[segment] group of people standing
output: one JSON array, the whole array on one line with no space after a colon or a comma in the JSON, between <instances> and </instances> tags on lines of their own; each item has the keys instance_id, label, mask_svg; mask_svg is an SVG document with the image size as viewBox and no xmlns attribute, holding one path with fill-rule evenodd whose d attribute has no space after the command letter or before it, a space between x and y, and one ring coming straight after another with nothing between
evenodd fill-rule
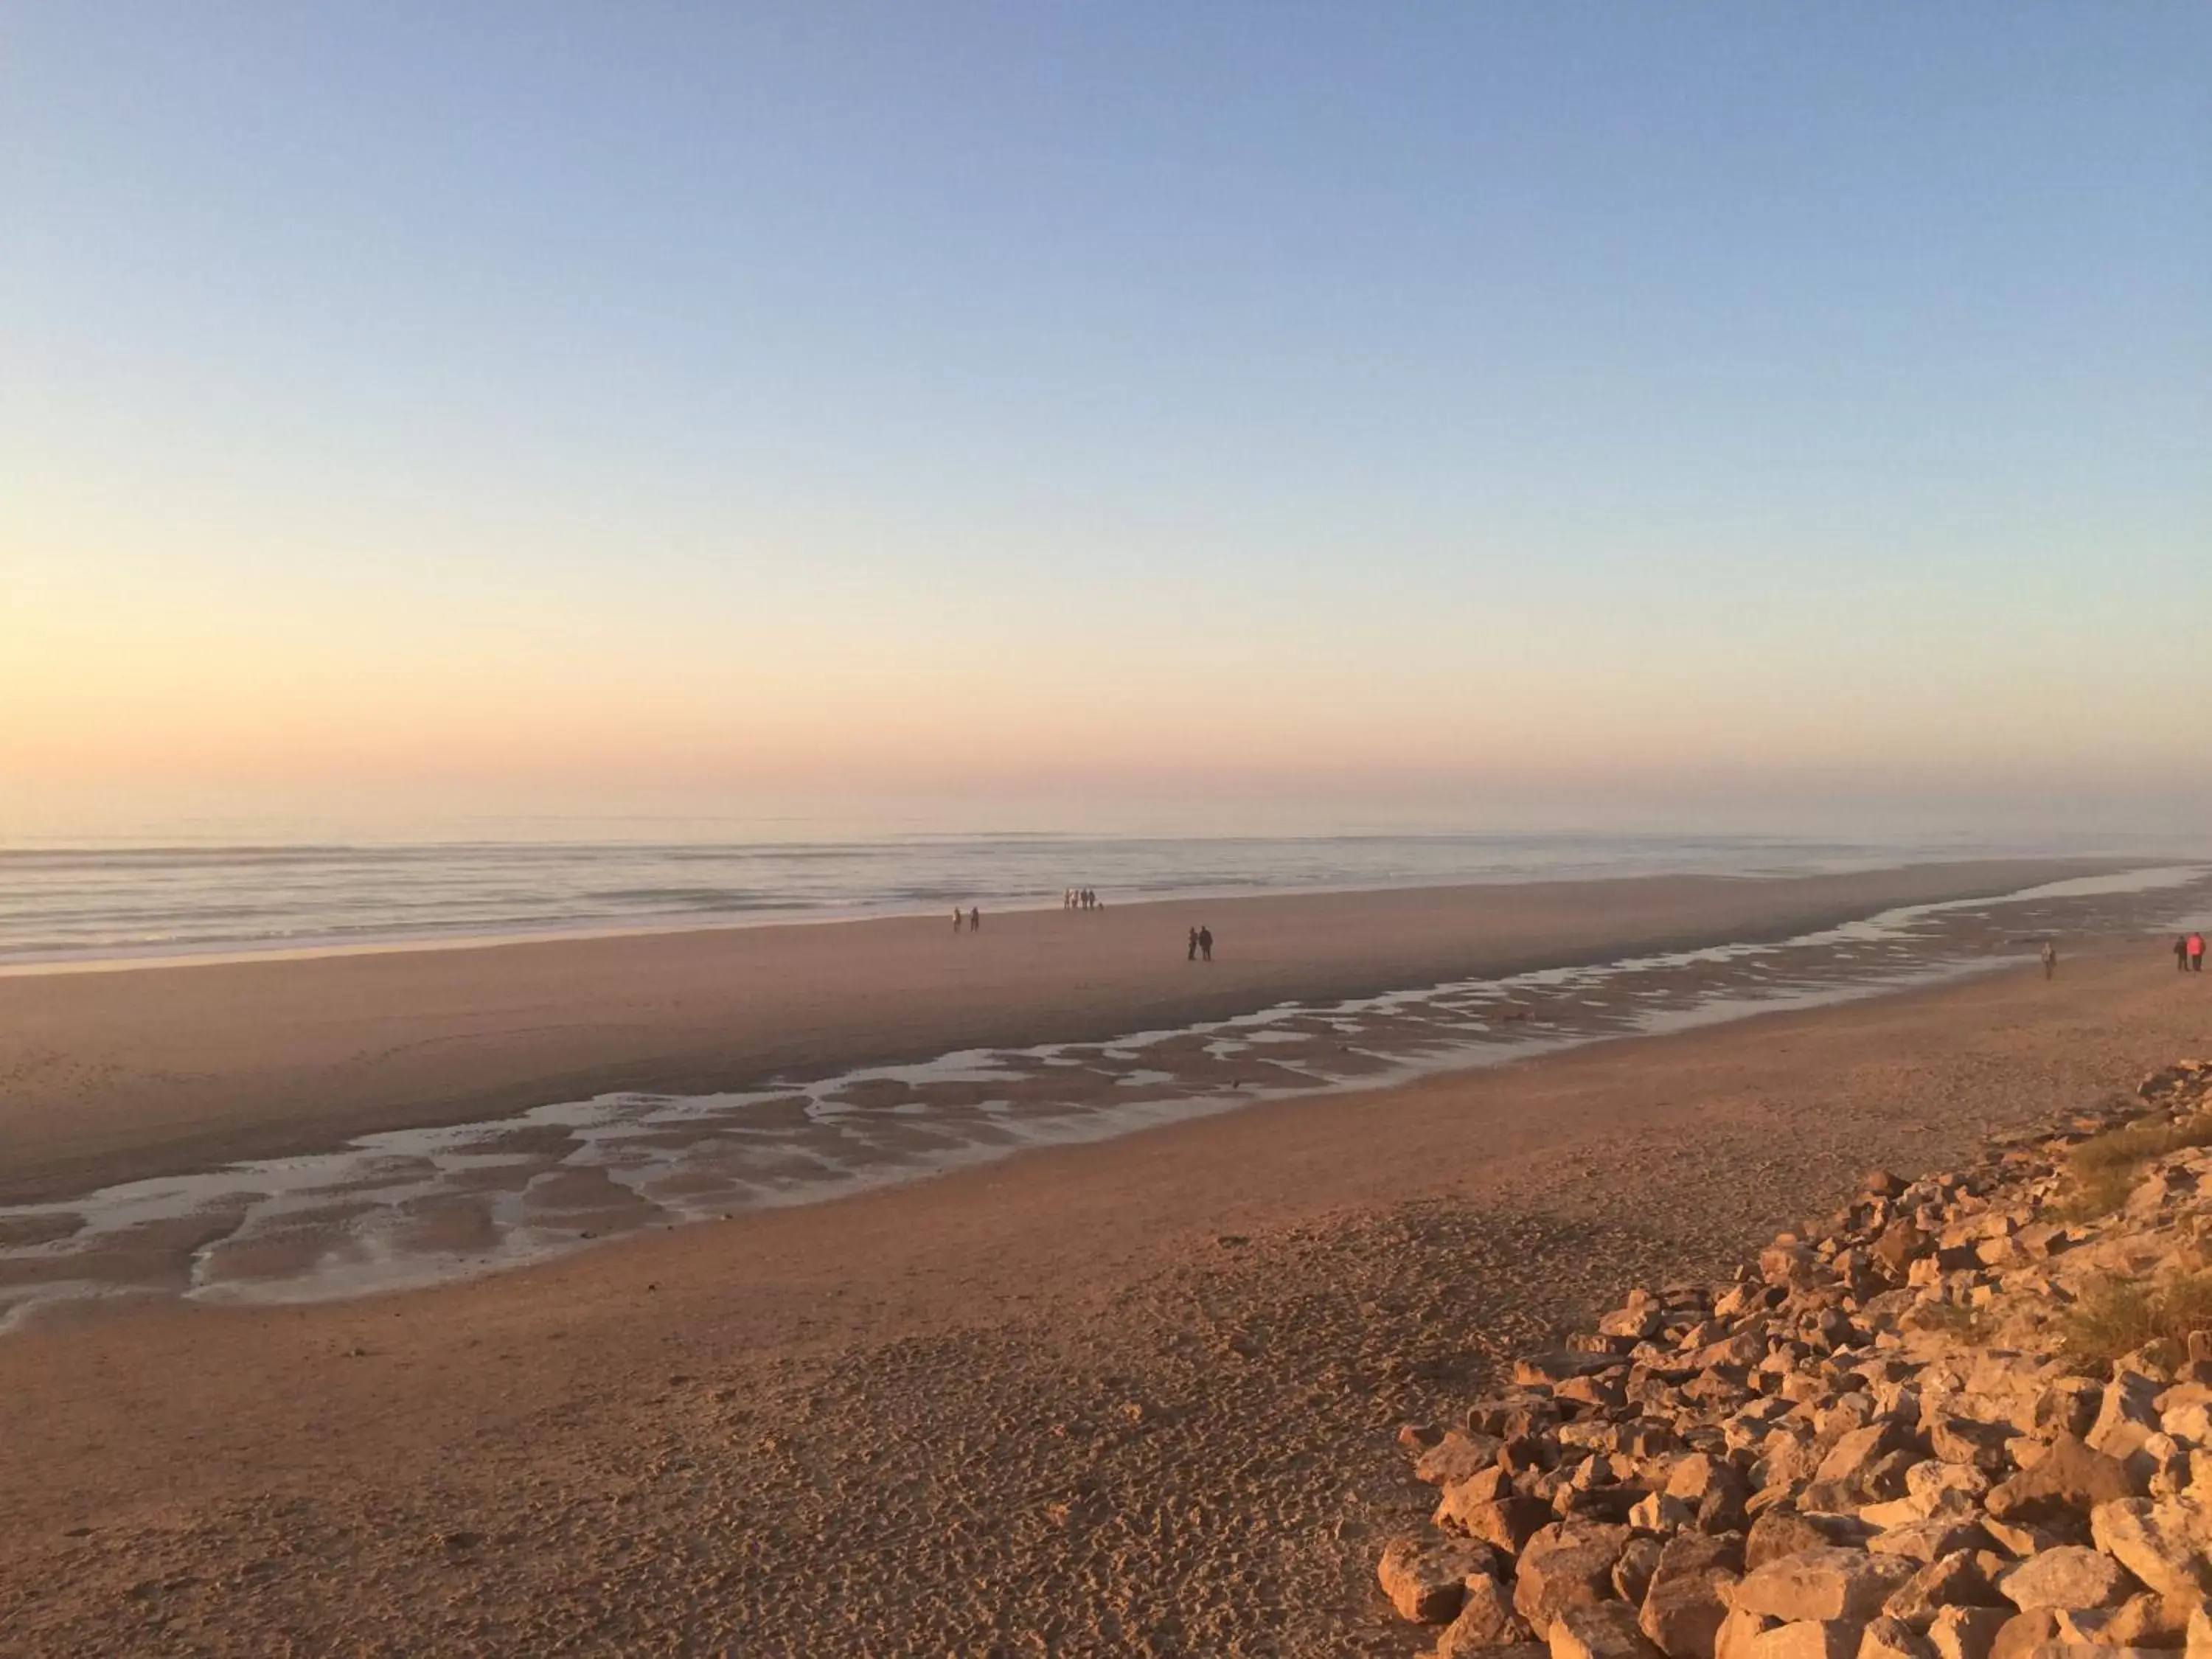
<instances>
[{"instance_id":1,"label":"group of people standing","mask_svg":"<svg viewBox=\"0 0 2212 1659\"><path fill-rule=\"evenodd\" d=\"M2176 936L2171 944L2177 970L2183 973L2203 973L2206 942L2201 930L2193 930L2187 934ZM2054 943L2045 940L2039 953L2046 980L2054 977L2058 956Z\"/></svg>"},{"instance_id":2,"label":"group of people standing","mask_svg":"<svg viewBox=\"0 0 2212 1659\"><path fill-rule=\"evenodd\" d=\"M1202 924L1189 928L1187 941L1187 961L1212 963L1214 941L1210 927ZM1092 910L1104 908L1095 890L1071 887L1063 891L1063 910ZM957 905L951 909L954 933L981 932L981 921L980 908L971 907L964 911Z\"/></svg>"}]
</instances>

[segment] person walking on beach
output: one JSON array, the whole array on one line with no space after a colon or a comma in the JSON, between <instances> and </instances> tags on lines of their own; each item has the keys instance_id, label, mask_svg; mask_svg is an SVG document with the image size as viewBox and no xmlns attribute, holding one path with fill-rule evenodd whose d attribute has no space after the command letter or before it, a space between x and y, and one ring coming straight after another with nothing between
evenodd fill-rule
<instances>
[{"instance_id":1,"label":"person walking on beach","mask_svg":"<svg viewBox=\"0 0 2212 1659\"><path fill-rule=\"evenodd\" d=\"M2046 981L2050 981L2054 977L2057 959L2057 956L2053 941L2046 940L2041 947L2040 957Z\"/></svg>"},{"instance_id":2,"label":"person walking on beach","mask_svg":"<svg viewBox=\"0 0 2212 1659\"><path fill-rule=\"evenodd\" d=\"M952 911L953 930L957 935L963 931L963 915L959 907L956 906Z\"/></svg>"},{"instance_id":3,"label":"person walking on beach","mask_svg":"<svg viewBox=\"0 0 2212 1659\"><path fill-rule=\"evenodd\" d=\"M1196 962L1200 940L1199 930L1194 927L1189 929L1187 952L1187 962Z\"/></svg>"},{"instance_id":4,"label":"person walking on beach","mask_svg":"<svg viewBox=\"0 0 2212 1659\"><path fill-rule=\"evenodd\" d=\"M2177 935L2173 940L2172 948L2178 972L2185 973L2189 972L2187 940L2185 936Z\"/></svg>"},{"instance_id":5,"label":"person walking on beach","mask_svg":"<svg viewBox=\"0 0 2212 1659\"><path fill-rule=\"evenodd\" d=\"M1213 938L1208 927L1201 925L1197 937L1202 961L1210 964L1212 958Z\"/></svg>"},{"instance_id":6,"label":"person walking on beach","mask_svg":"<svg viewBox=\"0 0 2212 1659\"><path fill-rule=\"evenodd\" d=\"M2205 948L2204 940L2201 931L2192 931L2186 939L2190 969L2192 973L2202 973Z\"/></svg>"},{"instance_id":7,"label":"person walking on beach","mask_svg":"<svg viewBox=\"0 0 2212 1659\"><path fill-rule=\"evenodd\" d=\"M981 927L980 908L971 907L969 913L969 929L971 933L979 933Z\"/></svg>"}]
</instances>

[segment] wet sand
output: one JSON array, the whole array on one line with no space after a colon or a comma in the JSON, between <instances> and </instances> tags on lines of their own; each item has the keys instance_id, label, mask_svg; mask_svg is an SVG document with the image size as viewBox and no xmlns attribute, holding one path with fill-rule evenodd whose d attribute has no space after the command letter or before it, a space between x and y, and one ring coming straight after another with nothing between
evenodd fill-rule
<instances>
[{"instance_id":1,"label":"wet sand","mask_svg":"<svg viewBox=\"0 0 2212 1659\"><path fill-rule=\"evenodd\" d=\"M1592 1048L1377 1092L1303 1099L1018 1158L842 1200L667 1231L493 1279L349 1303L270 1309L171 1304L55 1316L0 1343L0 1649L43 1654L624 1652L769 1655L1410 1655L1418 1642L1383 1609L1370 1577L1376 1540L1431 1496L1407 1481L1392 1424L1444 1411L1504 1355L1585 1317L1632 1281L1717 1271L1770 1228L1832 1206L1870 1163L1911 1171L1949 1162L1983 1135L2101 1095L2212 1037L2208 982L2175 975L2155 940L2069 948L2057 983L2010 970L1942 988Z\"/></svg>"},{"instance_id":2,"label":"wet sand","mask_svg":"<svg viewBox=\"0 0 2212 1659\"><path fill-rule=\"evenodd\" d=\"M2028 941L2136 929L2212 901L2212 873L2161 868L2046 885L1998 896L1914 906L1762 943L1734 942L1402 988L1368 998L1282 1003L1218 1020L1081 1042L959 1050L914 1064L852 1069L756 1090L675 1096L620 1092L450 1127L376 1132L324 1152L126 1182L37 1206L0 1206L0 1334L74 1299L182 1295L206 1300L298 1302L408 1288L511 1268L666 1225L716 1221L763 1206L817 1202L1050 1146L1092 1141L1198 1116L1530 1057L1576 1046L1937 982L2021 959Z\"/></svg>"},{"instance_id":3,"label":"wet sand","mask_svg":"<svg viewBox=\"0 0 2212 1659\"><path fill-rule=\"evenodd\" d=\"M2009 890L2083 871L2085 864L2008 861L1786 879L1661 878L1266 897L987 915L981 935L954 937L945 918L717 930L224 964L0 976L0 1202L66 1196L130 1179L325 1148L367 1132L460 1122L617 1091L695 1094L866 1065L927 1060L950 1049L1091 1039L1230 1015L1287 998L1340 998L1640 951L1790 934L1901 903ZM1184 932L1203 921L1221 940L1211 968L1183 962Z\"/></svg>"}]
</instances>

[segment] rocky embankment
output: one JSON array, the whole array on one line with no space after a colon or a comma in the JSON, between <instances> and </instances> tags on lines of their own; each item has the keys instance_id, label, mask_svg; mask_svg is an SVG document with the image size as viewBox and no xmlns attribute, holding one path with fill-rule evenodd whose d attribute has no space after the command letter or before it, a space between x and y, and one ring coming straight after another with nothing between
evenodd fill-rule
<instances>
[{"instance_id":1,"label":"rocky embankment","mask_svg":"<svg viewBox=\"0 0 2212 1659\"><path fill-rule=\"evenodd\" d=\"M1591 1334L1516 1364L1512 1387L1469 1406L1462 1425L1401 1431L1441 1499L1426 1532L1392 1542L1378 1564L1381 1585L1403 1617L1437 1629L1434 1655L1537 1659L2120 1659L2136 1650L2212 1655L2212 1064L2192 1060L2143 1079L2138 1098L2077 1115L2053 1131L1995 1142L1977 1167L1911 1182L1877 1173L1848 1210L1801 1234L1783 1233L1729 1284L1638 1290Z\"/></svg>"}]
</instances>

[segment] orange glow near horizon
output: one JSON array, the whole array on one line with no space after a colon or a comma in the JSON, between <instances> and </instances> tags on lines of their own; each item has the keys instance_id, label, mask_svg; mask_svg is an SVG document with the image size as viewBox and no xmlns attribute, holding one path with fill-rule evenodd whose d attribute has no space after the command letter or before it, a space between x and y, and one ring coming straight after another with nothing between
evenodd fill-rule
<instances>
[{"instance_id":1,"label":"orange glow near horizon","mask_svg":"<svg viewBox=\"0 0 2212 1659\"><path fill-rule=\"evenodd\" d=\"M551 32L521 8L183 8L118 1L10 14L0 93L0 819L208 805L740 803L785 793L1037 801L1072 823L1127 800L1445 819L1583 802L1593 817L1786 800L1815 823L1863 800L1917 801L1969 824L2063 810L2212 823L2212 503L2204 463L2212 375L2200 16L2120 31L2060 8L2000 37L1972 19L1900 11L1771 28L1649 8L1324 8L1280 19L1239 8L1049 7L1010 31L984 9L836 8L796 27L770 8L575 9Z\"/></svg>"},{"instance_id":2,"label":"orange glow near horizon","mask_svg":"<svg viewBox=\"0 0 2212 1659\"><path fill-rule=\"evenodd\" d=\"M1347 628L1330 648L1295 629L1245 635L1225 660L1171 635L1121 651L1101 637L902 641L867 633L716 641L672 624L665 649L628 638L501 630L497 614L447 615L408 629L230 617L164 629L149 614L109 611L0 660L0 784L13 791L143 786L511 787L557 793L783 787L1295 787L1324 793L1443 784L1627 789L1698 769L1830 786L2091 787L2153 784L2197 767L2191 709L2108 676L2096 695L2039 705L2005 676L1978 685L1978 664L1883 686L1812 655L1792 667L1649 652L1612 641L1605 672L1588 672L1569 653L1462 662L1437 629L1401 630L1399 652Z\"/></svg>"}]
</instances>

